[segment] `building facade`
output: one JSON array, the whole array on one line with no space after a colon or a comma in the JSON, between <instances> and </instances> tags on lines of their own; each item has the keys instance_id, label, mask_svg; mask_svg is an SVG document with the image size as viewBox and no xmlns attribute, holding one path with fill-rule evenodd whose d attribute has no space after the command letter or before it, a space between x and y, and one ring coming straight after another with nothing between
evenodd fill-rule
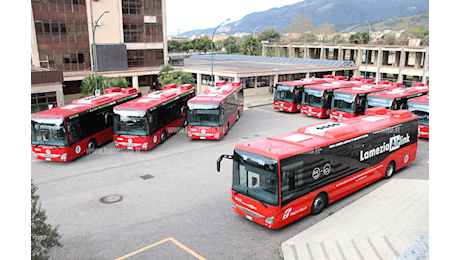
<instances>
[{"instance_id":1,"label":"building facade","mask_svg":"<svg viewBox=\"0 0 460 260\"><path fill-rule=\"evenodd\" d=\"M405 46L383 45L385 46L373 45L339 44L315 43L263 43L262 56L285 57L309 59L346 60L353 61L358 68L354 73L354 77L372 78L376 81L386 80L402 82L406 85L410 86L414 83L418 82L429 83L429 46Z\"/></svg>"},{"instance_id":2,"label":"building facade","mask_svg":"<svg viewBox=\"0 0 460 260\"><path fill-rule=\"evenodd\" d=\"M32 66L63 71L63 91L66 103L79 96L81 81L86 75L93 74L96 68L98 75L109 77L124 77L129 81L131 86L146 92L154 88L157 84L157 74L161 66L165 64L167 59L166 20L166 11L165 0L31 0L31 38ZM93 42L96 47L96 57L93 56ZM99 23L95 24L99 17Z\"/></svg>"}]
</instances>

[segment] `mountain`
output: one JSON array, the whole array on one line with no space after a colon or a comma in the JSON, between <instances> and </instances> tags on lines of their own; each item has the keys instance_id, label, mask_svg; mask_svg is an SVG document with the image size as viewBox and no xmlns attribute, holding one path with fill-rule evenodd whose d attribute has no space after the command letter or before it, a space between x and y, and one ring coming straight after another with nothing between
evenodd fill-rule
<instances>
[{"instance_id":1,"label":"mountain","mask_svg":"<svg viewBox=\"0 0 460 260\"><path fill-rule=\"evenodd\" d=\"M336 24L350 24L379 19L385 19L403 16L414 13L421 10L429 9L429 0L331 0L305 0L298 3L277 8L273 8L266 11L252 13L247 15L238 21L226 24L220 27L217 32L230 34L246 32L251 33L258 27L257 31L260 32L266 29L273 28L277 29L280 33L284 33L284 29L291 23L291 18L298 14L305 16L309 16L315 26L319 26L326 22ZM189 36L206 33L211 35L216 27L211 28L194 30L183 33L180 35Z\"/></svg>"}]
</instances>

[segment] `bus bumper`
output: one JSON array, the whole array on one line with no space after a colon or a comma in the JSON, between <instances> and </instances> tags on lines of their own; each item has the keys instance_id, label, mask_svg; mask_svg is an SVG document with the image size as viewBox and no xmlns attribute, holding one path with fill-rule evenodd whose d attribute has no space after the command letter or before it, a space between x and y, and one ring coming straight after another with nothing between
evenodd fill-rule
<instances>
[{"instance_id":1,"label":"bus bumper","mask_svg":"<svg viewBox=\"0 0 460 260\"><path fill-rule=\"evenodd\" d=\"M326 118L330 117L330 108L326 109L322 108L318 108L307 106L302 106L301 109L301 113L306 115L309 116L319 118Z\"/></svg>"},{"instance_id":2,"label":"bus bumper","mask_svg":"<svg viewBox=\"0 0 460 260\"><path fill-rule=\"evenodd\" d=\"M224 131L222 127L195 127L187 126L187 137L191 139L210 140L218 140L222 139L224 134L223 131Z\"/></svg>"},{"instance_id":3,"label":"bus bumper","mask_svg":"<svg viewBox=\"0 0 460 260\"><path fill-rule=\"evenodd\" d=\"M154 147L154 143L152 143L155 137L153 138L152 142L150 142L148 137L128 136L126 136L114 135L113 139L115 148L131 150L148 150ZM155 144L158 143L158 139L155 143Z\"/></svg>"},{"instance_id":4,"label":"bus bumper","mask_svg":"<svg viewBox=\"0 0 460 260\"><path fill-rule=\"evenodd\" d=\"M71 160L68 156L67 149L63 148L60 149L55 147L38 147L32 146L32 154L34 158L38 160L51 161L66 162Z\"/></svg>"}]
</instances>

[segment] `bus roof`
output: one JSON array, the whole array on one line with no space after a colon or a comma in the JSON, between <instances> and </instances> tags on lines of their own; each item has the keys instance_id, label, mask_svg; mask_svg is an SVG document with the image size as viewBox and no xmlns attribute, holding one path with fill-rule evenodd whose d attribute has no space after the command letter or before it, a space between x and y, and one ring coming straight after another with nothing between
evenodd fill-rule
<instances>
[{"instance_id":1,"label":"bus roof","mask_svg":"<svg viewBox=\"0 0 460 260\"><path fill-rule=\"evenodd\" d=\"M105 106L115 101L119 101L127 99L132 98L137 94L140 94L141 92L132 87L123 89L116 87L105 89L105 94L97 96L90 96L75 100L68 104L32 114L31 117L54 117L65 118L93 109Z\"/></svg>"},{"instance_id":2,"label":"bus roof","mask_svg":"<svg viewBox=\"0 0 460 260\"><path fill-rule=\"evenodd\" d=\"M203 102L220 103L233 94L242 87L242 83L240 82L232 82L218 81L217 83L216 81L216 86L209 89L189 100L187 101L190 102Z\"/></svg>"},{"instance_id":3,"label":"bus roof","mask_svg":"<svg viewBox=\"0 0 460 260\"><path fill-rule=\"evenodd\" d=\"M352 87L356 86L356 84L348 81L335 81L333 82L324 84L314 85L308 86L308 88L323 90L337 89L342 88Z\"/></svg>"},{"instance_id":4,"label":"bus roof","mask_svg":"<svg viewBox=\"0 0 460 260\"><path fill-rule=\"evenodd\" d=\"M419 97L413 98L407 101L410 102L414 102L425 103L429 103L429 94L425 95Z\"/></svg>"},{"instance_id":5,"label":"bus roof","mask_svg":"<svg viewBox=\"0 0 460 260\"><path fill-rule=\"evenodd\" d=\"M294 87L310 85L315 84L328 83L323 79L314 79L310 78L308 79L304 79L300 80L290 81L278 82L277 85L283 85L294 86Z\"/></svg>"},{"instance_id":6,"label":"bus roof","mask_svg":"<svg viewBox=\"0 0 460 260\"><path fill-rule=\"evenodd\" d=\"M389 110L377 107L366 110L366 115L354 118L341 122L325 122L300 128L296 131L238 145L235 148L258 154L278 160L279 160L303 153L313 152L322 147L329 145L335 145L337 146L345 144L341 142L348 140L352 141L357 140L364 135L390 126L418 118L411 111L405 110Z\"/></svg>"},{"instance_id":7,"label":"bus roof","mask_svg":"<svg viewBox=\"0 0 460 260\"><path fill-rule=\"evenodd\" d=\"M195 88L190 84L180 85L172 84L168 84L163 87L163 90L156 91L149 93L145 94L140 98L118 105L113 109L134 109L147 110L155 107L168 101L172 100L185 94L195 91Z\"/></svg>"},{"instance_id":8,"label":"bus roof","mask_svg":"<svg viewBox=\"0 0 460 260\"><path fill-rule=\"evenodd\" d=\"M394 99L399 98L406 97L414 95L421 95L425 93L428 93L430 87L426 86L420 86L418 87L412 87L394 88L394 89L383 92L375 93L369 95L369 97L381 97Z\"/></svg>"},{"instance_id":9,"label":"bus roof","mask_svg":"<svg viewBox=\"0 0 460 260\"><path fill-rule=\"evenodd\" d=\"M356 87L346 88L336 90L336 92L344 93L359 94L366 94L370 93L383 91L392 89L397 88L397 86L389 84L381 85L369 84L365 84L367 85L361 85Z\"/></svg>"}]
</instances>

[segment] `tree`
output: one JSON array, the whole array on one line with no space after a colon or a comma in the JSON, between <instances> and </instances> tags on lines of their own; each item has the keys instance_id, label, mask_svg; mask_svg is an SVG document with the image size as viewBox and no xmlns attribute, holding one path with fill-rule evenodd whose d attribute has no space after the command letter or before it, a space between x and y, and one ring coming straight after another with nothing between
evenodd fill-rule
<instances>
[{"instance_id":1,"label":"tree","mask_svg":"<svg viewBox=\"0 0 460 260\"><path fill-rule=\"evenodd\" d=\"M230 50L233 53L239 52L238 51L240 47L241 46L237 44L237 38L233 36L229 36L224 40L224 44L227 53L230 53Z\"/></svg>"},{"instance_id":2,"label":"tree","mask_svg":"<svg viewBox=\"0 0 460 260\"><path fill-rule=\"evenodd\" d=\"M106 88L115 87L125 88L127 87L129 83L123 78L116 78L110 79L104 76L101 75L97 77L98 88L101 92L101 94L103 94ZM94 94L95 90L95 76L96 75L92 74L91 75L87 75L82 81L80 88L83 94L83 96L92 95Z\"/></svg>"},{"instance_id":3,"label":"tree","mask_svg":"<svg viewBox=\"0 0 460 260\"><path fill-rule=\"evenodd\" d=\"M192 47L189 43L185 42L187 43L182 43L180 47L180 50L183 51L184 51L188 54L189 51Z\"/></svg>"},{"instance_id":4,"label":"tree","mask_svg":"<svg viewBox=\"0 0 460 260\"><path fill-rule=\"evenodd\" d=\"M270 28L263 31L258 37L259 42L262 41L278 42L281 38L281 34L275 29L274 28Z\"/></svg>"},{"instance_id":5,"label":"tree","mask_svg":"<svg viewBox=\"0 0 460 260\"><path fill-rule=\"evenodd\" d=\"M199 38L201 39L197 39L195 43L194 49L202 51L204 51L205 55L207 50L211 49L211 40L207 38Z\"/></svg>"},{"instance_id":6,"label":"tree","mask_svg":"<svg viewBox=\"0 0 460 260\"><path fill-rule=\"evenodd\" d=\"M62 247L62 244L60 242L61 236L57 230L59 226L53 228L52 225L46 223L47 218L46 211L41 208L41 202L39 201L39 197L36 193L38 188L31 182L31 260L48 259L48 255L49 251L52 247Z\"/></svg>"},{"instance_id":7,"label":"tree","mask_svg":"<svg viewBox=\"0 0 460 260\"><path fill-rule=\"evenodd\" d=\"M260 45L261 45L259 41L251 35L247 35L249 36L245 36L244 39L243 43L241 46L242 51L245 55L248 51L250 54L250 55L254 55L254 52L260 49Z\"/></svg>"},{"instance_id":8,"label":"tree","mask_svg":"<svg viewBox=\"0 0 460 260\"><path fill-rule=\"evenodd\" d=\"M386 45L394 45L396 41L396 36L393 34L385 34L383 37L383 44Z\"/></svg>"},{"instance_id":9,"label":"tree","mask_svg":"<svg viewBox=\"0 0 460 260\"><path fill-rule=\"evenodd\" d=\"M333 30L334 24L331 24L327 22L318 27L317 27L312 30L314 34L318 35L319 34L323 35L323 42L327 41L327 37L326 36L330 35L335 33L334 28Z\"/></svg>"},{"instance_id":10,"label":"tree","mask_svg":"<svg viewBox=\"0 0 460 260\"><path fill-rule=\"evenodd\" d=\"M367 44L369 41L369 32L359 32L354 34L353 34L349 37L349 41L350 43L361 44Z\"/></svg>"},{"instance_id":11,"label":"tree","mask_svg":"<svg viewBox=\"0 0 460 260\"><path fill-rule=\"evenodd\" d=\"M111 87L117 87L124 88L128 87L129 83L125 78L117 77L118 78L114 78L110 80L110 83Z\"/></svg>"},{"instance_id":12,"label":"tree","mask_svg":"<svg viewBox=\"0 0 460 260\"><path fill-rule=\"evenodd\" d=\"M291 32L294 33L303 34L313 29L314 27L312 20L309 16L302 16L301 14L297 14L297 15L292 17L290 25L283 29L287 32Z\"/></svg>"},{"instance_id":13,"label":"tree","mask_svg":"<svg viewBox=\"0 0 460 260\"><path fill-rule=\"evenodd\" d=\"M188 72L174 70L170 65L165 65L160 68L159 76L158 80L163 86L169 84L174 84L178 85L191 84L195 87L195 79L191 73L186 73Z\"/></svg>"}]
</instances>

